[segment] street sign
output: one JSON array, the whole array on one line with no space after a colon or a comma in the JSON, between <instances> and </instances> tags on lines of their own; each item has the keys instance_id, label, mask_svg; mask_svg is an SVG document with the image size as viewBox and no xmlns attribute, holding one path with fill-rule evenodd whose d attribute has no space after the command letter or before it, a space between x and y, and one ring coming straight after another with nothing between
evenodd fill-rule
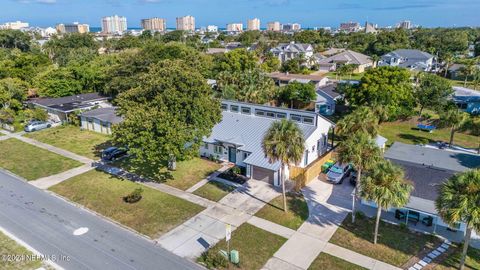
<instances>
[{"instance_id":1,"label":"street sign","mask_svg":"<svg viewBox=\"0 0 480 270\"><path fill-rule=\"evenodd\" d=\"M231 226L232 225L228 224L226 226L226 241L229 241L231 237Z\"/></svg>"}]
</instances>

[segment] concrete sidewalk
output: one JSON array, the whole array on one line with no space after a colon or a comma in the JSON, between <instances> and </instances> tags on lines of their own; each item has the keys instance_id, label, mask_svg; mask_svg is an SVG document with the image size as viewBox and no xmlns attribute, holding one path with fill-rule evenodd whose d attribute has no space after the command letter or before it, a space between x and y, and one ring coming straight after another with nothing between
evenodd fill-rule
<instances>
[{"instance_id":1,"label":"concrete sidewalk","mask_svg":"<svg viewBox=\"0 0 480 270\"><path fill-rule=\"evenodd\" d=\"M22 137L23 133L10 133L6 131L2 130L0 130L0 132L9 137L17 139L21 141L38 147L49 151L63 156L80 162L86 164L90 164L94 162L93 160L76 154L71 152L51 145L44 143L38 141L30 138Z\"/></svg>"},{"instance_id":2,"label":"concrete sidewalk","mask_svg":"<svg viewBox=\"0 0 480 270\"><path fill-rule=\"evenodd\" d=\"M268 202L280 194L267 183L250 179L249 181L226 196L223 199L211 206L176 228L162 236L157 240L160 245L166 249L180 256L193 259L201 255L201 253L214 245L225 237L225 228L227 224L232 225L233 230L245 222L252 218L252 215L263 207L266 202Z\"/></svg>"},{"instance_id":3,"label":"concrete sidewalk","mask_svg":"<svg viewBox=\"0 0 480 270\"><path fill-rule=\"evenodd\" d=\"M96 168L91 165L87 164L84 165L67 171L58 174L45 177L32 181L28 182L31 184L41 189L47 189L52 186L60 183L75 176L82 174Z\"/></svg>"}]
</instances>

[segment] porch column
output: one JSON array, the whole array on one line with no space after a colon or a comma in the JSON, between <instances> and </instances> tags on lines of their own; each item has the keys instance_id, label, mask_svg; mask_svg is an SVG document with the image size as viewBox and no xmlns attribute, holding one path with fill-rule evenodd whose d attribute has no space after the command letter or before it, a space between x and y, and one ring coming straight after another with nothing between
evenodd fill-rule
<instances>
[{"instance_id":1,"label":"porch column","mask_svg":"<svg viewBox=\"0 0 480 270\"><path fill-rule=\"evenodd\" d=\"M434 216L434 226L433 233L436 233L436 230L438 219L437 215L435 218Z\"/></svg>"},{"instance_id":2,"label":"porch column","mask_svg":"<svg viewBox=\"0 0 480 270\"><path fill-rule=\"evenodd\" d=\"M332 131L332 138L331 147L333 150L334 145L335 133L335 129L333 126ZM327 148L328 150L328 146L327 144Z\"/></svg>"},{"instance_id":3,"label":"porch column","mask_svg":"<svg viewBox=\"0 0 480 270\"><path fill-rule=\"evenodd\" d=\"M406 218L405 224L408 226L408 221L409 213L409 209L407 209Z\"/></svg>"}]
</instances>

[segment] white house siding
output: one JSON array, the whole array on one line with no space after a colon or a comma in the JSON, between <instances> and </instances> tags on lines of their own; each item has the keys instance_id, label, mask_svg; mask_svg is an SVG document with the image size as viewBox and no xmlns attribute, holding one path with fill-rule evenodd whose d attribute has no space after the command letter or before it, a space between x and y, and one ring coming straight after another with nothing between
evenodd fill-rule
<instances>
[{"instance_id":1,"label":"white house siding","mask_svg":"<svg viewBox=\"0 0 480 270\"><path fill-rule=\"evenodd\" d=\"M234 145L229 144L225 143L221 146L210 143L204 143L200 148L200 155L207 158L212 157L210 156L217 157L218 155L218 159L222 160L223 161L229 161L229 158L228 147L234 147ZM249 155L250 153L240 150L236 149L236 162L235 164L239 166L246 167L246 164L243 162L245 158L244 159L244 154L245 154ZM218 147L220 147L221 151L219 152L215 152L215 146L217 146L217 150L219 150Z\"/></svg>"},{"instance_id":2,"label":"white house siding","mask_svg":"<svg viewBox=\"0 0 480 270\"><path fill-rule=\"evenodd\" d=\"M103 123L103 126L101 121L97 119L89 118L85 117L81 117L81 128L83 129L105 134L111 134L111 124L109 123ZM91 120L91 122L88 121Z\"/></svg>"}]
</instances>

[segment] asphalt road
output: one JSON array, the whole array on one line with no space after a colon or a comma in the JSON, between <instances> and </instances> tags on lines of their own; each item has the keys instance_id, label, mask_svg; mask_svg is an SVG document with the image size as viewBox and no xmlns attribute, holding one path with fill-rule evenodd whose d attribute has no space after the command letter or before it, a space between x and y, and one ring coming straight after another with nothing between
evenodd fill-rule
<instances>
[{"instance_id":1,"label":"asphalt road","mask_svg":"<svg viewBox=\"0 0 480 270\"><path fill-rule=\"evenodd\" d=\"M116 269L202 269L201 267L185 259L179 257L157 246L152 242L129 231L111 223L85 210L76 207L65 201L0 171L0 226L44 255L57 258L55 263L65 269ZM80 228L89 228L87 233L79 235L73 235ZM68 256L69 260L57 260Z\"/></svg>"}]
</instances>

